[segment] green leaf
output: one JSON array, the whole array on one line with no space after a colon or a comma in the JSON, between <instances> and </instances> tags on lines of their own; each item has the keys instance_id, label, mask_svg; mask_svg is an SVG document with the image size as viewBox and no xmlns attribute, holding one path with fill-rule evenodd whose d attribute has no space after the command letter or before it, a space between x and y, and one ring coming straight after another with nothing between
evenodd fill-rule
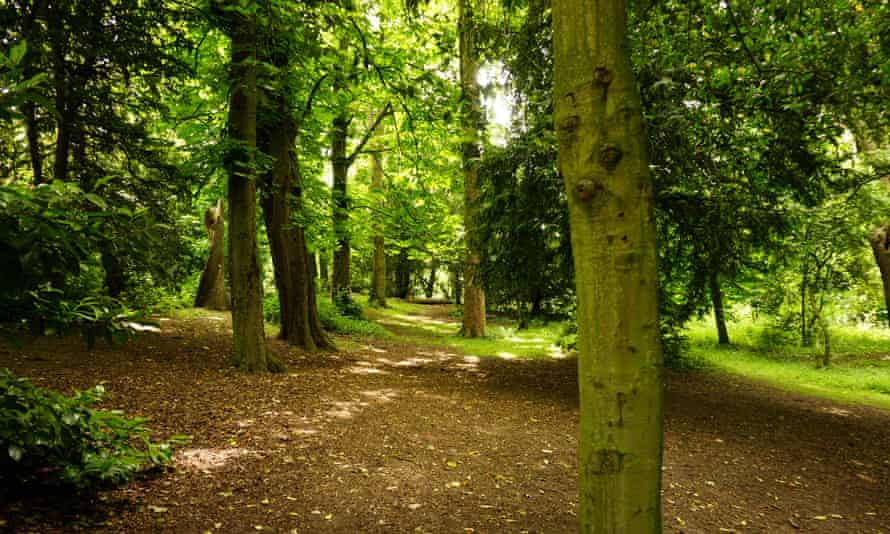
<instances>
[{"instance_id":1,"label":"green leaf","mask_svg":"<svg viewBox=\"0 0 890 534\"><path fill-rule=\"evenodd\" d=\"M102 209L107 209L107 204L103 198L95 194L91 193L85 194L85 198L98 207Z\"/></svg>"},{"instance_id":2,"label":"green leaf","mask_svg":"<svg viewBox=\"0 0 890 534\"><path fill-rule=\"evenodd\" d=\"M16 445L9 445L7 449L10 457L13 461L17 462L21 460L24 454L24 450Z\"/></svg>"}]
</instances>

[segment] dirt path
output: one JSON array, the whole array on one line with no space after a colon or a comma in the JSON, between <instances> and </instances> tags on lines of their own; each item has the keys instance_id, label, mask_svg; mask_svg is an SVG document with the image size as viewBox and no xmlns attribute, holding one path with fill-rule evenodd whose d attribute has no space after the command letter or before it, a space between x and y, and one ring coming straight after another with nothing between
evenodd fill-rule
<instances>
[{"instance_id":1,"label":"dirt path","mask_svg":"<svg viewBox=\"0 0 890 534\"><path fill-rule=\"evenodd\" d=\"M227 317L218 316L162 322L163 332L143 335L130 346L84 353L80 339L39 339L20 350L0 346L0 366L64 391L104 381L116 408L152 417L158 436L188 432L194 440L177 453L177 469L117 490L102 492L91 502L53 498L0 499L0 526L15 532L329 532L348 533L371 532L573 532L575 528L575 461L577 406L574 360L517 360L481 359L389 340L340 340L344 350L336 354L306 355L275 342L272 346L291 365L288 375L254 376L230 370L223 360L229 345ZM667 380L664 486L665 532L890 533L890 413L815 401L722 375L669 375ZM431 317L448 320L441 308L429 307Z\"/></svg>"}]
</instances>

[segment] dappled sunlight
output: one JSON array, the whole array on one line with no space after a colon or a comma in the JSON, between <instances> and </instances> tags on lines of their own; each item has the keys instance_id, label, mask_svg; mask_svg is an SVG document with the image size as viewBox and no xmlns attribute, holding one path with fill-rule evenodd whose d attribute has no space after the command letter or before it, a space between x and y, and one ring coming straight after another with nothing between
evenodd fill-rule
<instances>
[{"instance_id":1,"label":"dappled sunlight","mask_svg":"<svg viewBox=\"0 0 890 534\"><path fill-rule=\"evenodd\" d=\"M368 398L377 402L384 403L392 402L399 395L394 389L383 389L381 390L371 390L361 391L360 394Z\"/></svg>"},{"instance_id":2,"label":"dappled sunlight","mask_svg":"<svg viewBox=\"0 0 890 534\"><path fill-rule=\"evenodd\" d=\"M228 462L232 459L255 453L245 448L195 448L179 451L175 456L174 461L184 468L206 472L223 467Z\"/></svg>"},{"instance_id":3,"label":"dappled sunlight","mask_svg":"<svg viewBox=\"0 0 890 534\"><path fill-rule=\"evenodd\" d=\"M325 411L324 414L330 417L340 419L348 419L354 417L357 412L360 411L363 403L347 401L336 401L332 403L333 408Z\"/></svg>"},{"instance_id":4,"label":"dappled sunlight","mask_svg":"<svg viewBox=\"0 0 890 534\"><path fill-rule=\"evenodd\" d=\"M161 328L157 326L139 323L133 322L125 322L124 325L133 330L141 332L152 332L154 333L161 332Z\"/></svg>"},{"instance_id":5,"label":"dappled sunlight","mask_svg":"<svg viewBox=\"0 0 890 534\"><path fill-rule=\"evenodd\" d=\"M379 348L369 345L365 345L361 347L362 349L377 353L387 353L388 351L384 349Z\"/></svg>"},{"instance_id":6,"label":"dappled sunlight","mask_svg":"<svg viewBox=\"0 0 890 534\"><path fill-rule=\"evenodd\" d=\"M382 375L389 374L389 372L374 366L369 366L358 365L349 367L345 370L350 373L360 375Z\"/></svg>"},{"instance_id":7,"label":"dappled sunlight","mask_svg":"<svg viewBox=\"0 0 890 534\"><path fill-rule=\"evenodd\" d=\"M514 359L518 357L514 354L507 352L498 352L497 356L502 359Z\"/></svg>"}]
</instances>

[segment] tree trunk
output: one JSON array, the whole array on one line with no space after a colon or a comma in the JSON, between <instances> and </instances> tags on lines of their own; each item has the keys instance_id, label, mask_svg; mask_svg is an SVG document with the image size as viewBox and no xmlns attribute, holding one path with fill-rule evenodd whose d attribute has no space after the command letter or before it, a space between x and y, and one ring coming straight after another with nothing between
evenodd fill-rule
<instances>
[{"instance_id":1,"label":"tree trunk","mask_svg":"<svg viewBox=\"0 0 890 534\"><path fill-rule=\"evenodd\" d=\"M292 112L286 104L284 96L272 95L269 99L277 99L279 105L275 115L278 120L263 128L259 136L260 150L273 158L274 163L261 182L263 214L272 258L280 310L280 338L309 351L332 346L320 326L314 301L314 283L311 265L312 259L308 253L303 227L290 220L291 206L289 197L293 197L298 210L302 192L297 161L292 152L297 136L297 127L292 118Z\"/></svg>"},{"instance_id":2,"label":"tree trunk","mask_svg":"<svg viewBox=\"0 0 890 534\"><path fill-rule=\"evenodd\" d=\"M126 287L126 277L119 258L110 242L106 242L101 245L100 250L101 261L104 271L104 282L108 296L118 300L123 293Z\"/></svg>"},{"instance_id":3,"label":"tree trunk","mask_svg":"<svg viewBox=\"0 0 890 534\"><path fill-rule=\"evenodd\" d=\"M339 115L333 120L331 136L331 158L333 177L332 199L333 207L333 224L336 242L334 253L332 289L332 295L335 302L339 303L350 300L350 246L348 222L349 218L349 207L347 185L349 164L346 153L346 144L350 119L344 115Z\"/></svg>"},{"instance_id":4,"label":"tree trunk","mask_svg":"<svg viewBox=\"0 0 890 534\"><path fill-rule=\"evenodd\" d=\"M802 278L800 289L800 310L801 332L801 346L808 347L811 345L810 332L807 319L806 305L808 284L808 257L804 256Z\"/></svg>"},{"instance_id":5,"label":"tree trunk","mask_svg":"<svg viewBox=\"0 0 890 534\"><path fill-rule=\"evenodd\" d=\"M374 234L373 241L374 245L373 266L369 301L372 306L387 307L386 300L386 260L383 231L383 225L380 221L374 224ZM379 152L371 152L372 162L372 191L381 195L381 204L383 204L383 171Z\"/></svg>"},{"instance_id":6,"label":"tree trunk","mask_svg":"<svg viewBox=\"0 0 890 534\"><path fill-rule=\"evenodd\" d=\"M195 307L205 308L215 310L226 310L225 278L224 269L224 241L225 235L224 212L222 199L218 199L216 205L205 210L204 222L210 243L210 248L208 258L200 280L195 300Z\"/></svg>"},{"instance_id":7,"label":"tree trunk","mask_svg":"<svg viewBox=\"0 0 890 534\"><path fill-rule=\"evenodd\" d=\"M434 258L431 263L430 272L428 278L425 282L424 292L427 299L432 298L435 290L435 284L437 276L438 268L438 263Z\"/></svg>"},{"instance_id":8,"label":"tree trunk","mask_svg":"<svg viewBox=\"0 0 890 534\"><path fill-rule=\"evenodd\" d=\"M870 241L881 275L883 286L885 302L885 307L887 311L887 320L890 321L890 221L882 226L874 230L870 237Z\"/></svg>"},{"instance_id":9,"label":"tree trunk","mask_svg":"<svg viewBox=\"0 0 890 534\"><path fill-rule=\"evenodd\" d=\"M659 337L655 234L652 210L653 187L649 173L640 98L633 76L626 37L626 6L624 0L565 0L553 3L554 66L554 113L559 145L558 164L567 189L578 302L579 344L580 431L578 456L579 480L579 531L583 533L661 533L660 491L662 447L662 356Z\"/></svg>"},{"instance_id":10,"label":"tree trunk","mask_svg":"<svg viewBox=\"0 0 890 534\"><path fill-rule=\"evenodd\" d=\"M720 287L717 273L711 269L709 276L709 282L711 297L718 337L718 345L728 345L730 342L727 329L723 304L723 295Z\"/></svg>"},{"instance_id":11,"label":"tree trunk","mask_svg":"<svg viewBox=\"0 0 890 534\"><path fill-rule=\"evenodd\" d=\"M75 107L69 101L69 83L66 65L66 45L67 41L62 19L63 15L60 11L62 4L54 6L49 17L49 31L51 38L50 44L52 55L53 80L55 92L55 111L57 115L57 132L53 179L67 182L71 139L72 117L70 111Z\"/></svg>"},{"instance_id":12,"label":"tree trunk","mask_svg":"<svg viewBox=\"0 0 890 534\"><path fill-rule=\"evenodd\" d=\"M411 268L410 261L408 257L408 250L403 248L396 257L390 258L395 264L393 280L392 296L402 299L407 298L410 292L410 282Z\"/></svg>"},{"instance_id":13,"label":"tree trunk","mask_svg":"<svg viewBox=\"0 0 890 534\"><path fill-rule=\"evenodd\" d=\"M232 51L230 70L231 91L228 124L229 141L239 144L228 153L229 254L234 348L233 358L236 364L253 372L282 370L280 365L268 355L265 341L261 297L260 275L257 258L256 229L256 170L255 165L257 101L256 32L256 20L255 16L241 17L233 15ZM239 5L235 0L231 0L234 6Z\"/></svg>"},{"instance_id":14,"label":"tree trunk","mask_svg":"<svg viewBox=\"0 0 890 534\"><path fill-rule=\"evenodd\" d=\"M28 80L38 73L35 65L43 40L39 19L46 19L46 0L34 0L32 10L25 28L25 38L27 42L27 51L22 62L22 69L23 79ZM23 113L33 178L31 183L38 185L44 182L42 167L43 158L41 149L36 109L36 105L33 101L29 100L21 104Z\"/></svg>"},{"instance_id":15,"label":"tree trunk","mask_svg":"<svg viewBox=\"0 0 890 534\"><path fill-rule=\"evenodd\" d=\"M464 217L466 252L464 271L464 302L461 334L468 337L481 337L485 335L486 318L485 313L485 299L479 268L481 262L478 223L478 202L479 193L477 165L480 157L479 132L481 118L479 88L477 79L478 67L476 44L476 28L473 18L474 0L459 0L459 30L460 78L462 93L462 111L461 115L463 140L462 145L462 168L464 184Z\"/></svg>"}]
</instances>

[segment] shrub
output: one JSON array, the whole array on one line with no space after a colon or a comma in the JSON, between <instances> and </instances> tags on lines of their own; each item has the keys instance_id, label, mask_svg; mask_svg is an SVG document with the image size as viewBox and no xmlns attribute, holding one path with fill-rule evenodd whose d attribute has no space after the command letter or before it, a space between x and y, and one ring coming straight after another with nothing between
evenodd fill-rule
<instances>
[{"instance_id":1,"label":"shrub","mask_svg":"<svg viewBox=\"0 0 890 534\"><path fill-rule=\"evenodd\" d=\"M367 320L363 318L358 319L348 316L343 315L338 307L333 304L331 300L324 298L319 298L317 302L318 306L319 319L324 327L329 330L340 333L370 336L383 336L387 333L384 328L378 324ZM361 312L361 307L354 301L351 303L359 309L359 317L362 317Z\"/></svg>"},{"instance_id":2,"label":"shrub","mask_svg":"<svg viewBox=\"0 0 890 534\"><path fill-rule=\"evenodd\" d=\"M61 291L46 286L40 290L30 292L34 303L35 316L30 320L38 322L41 333L54 333L62 335L74 330L79 330L85 338L88 349L93 349L97 337L103 337L110 344L123 344L136 335L138 325L158 325L146 319L142 311L128 309L121 301L107 297L87 297L76 300L69 300L62 297Z\"/></svg>"},{"instance_id":3,"label":"shrub","mask_svg":"<svg viewBox=\"0 0 890 534\"><path fill-rule=\"evenodd\" d=\"M103 483L122 483L130 480L135 473L167 463L172 455L171 444L185 441L185 436L175 436L165 443L154 443L149 440L144 418L126 418L120 411L93 410L92 406L104 397L104 388L100 385L85 391L76 391L70 398L51 390L34 386L27 379L14 376L6 369L0 372L0 479L9 479L24 483L55 483L84 488Z\"/></svg>"}]
</instances>

